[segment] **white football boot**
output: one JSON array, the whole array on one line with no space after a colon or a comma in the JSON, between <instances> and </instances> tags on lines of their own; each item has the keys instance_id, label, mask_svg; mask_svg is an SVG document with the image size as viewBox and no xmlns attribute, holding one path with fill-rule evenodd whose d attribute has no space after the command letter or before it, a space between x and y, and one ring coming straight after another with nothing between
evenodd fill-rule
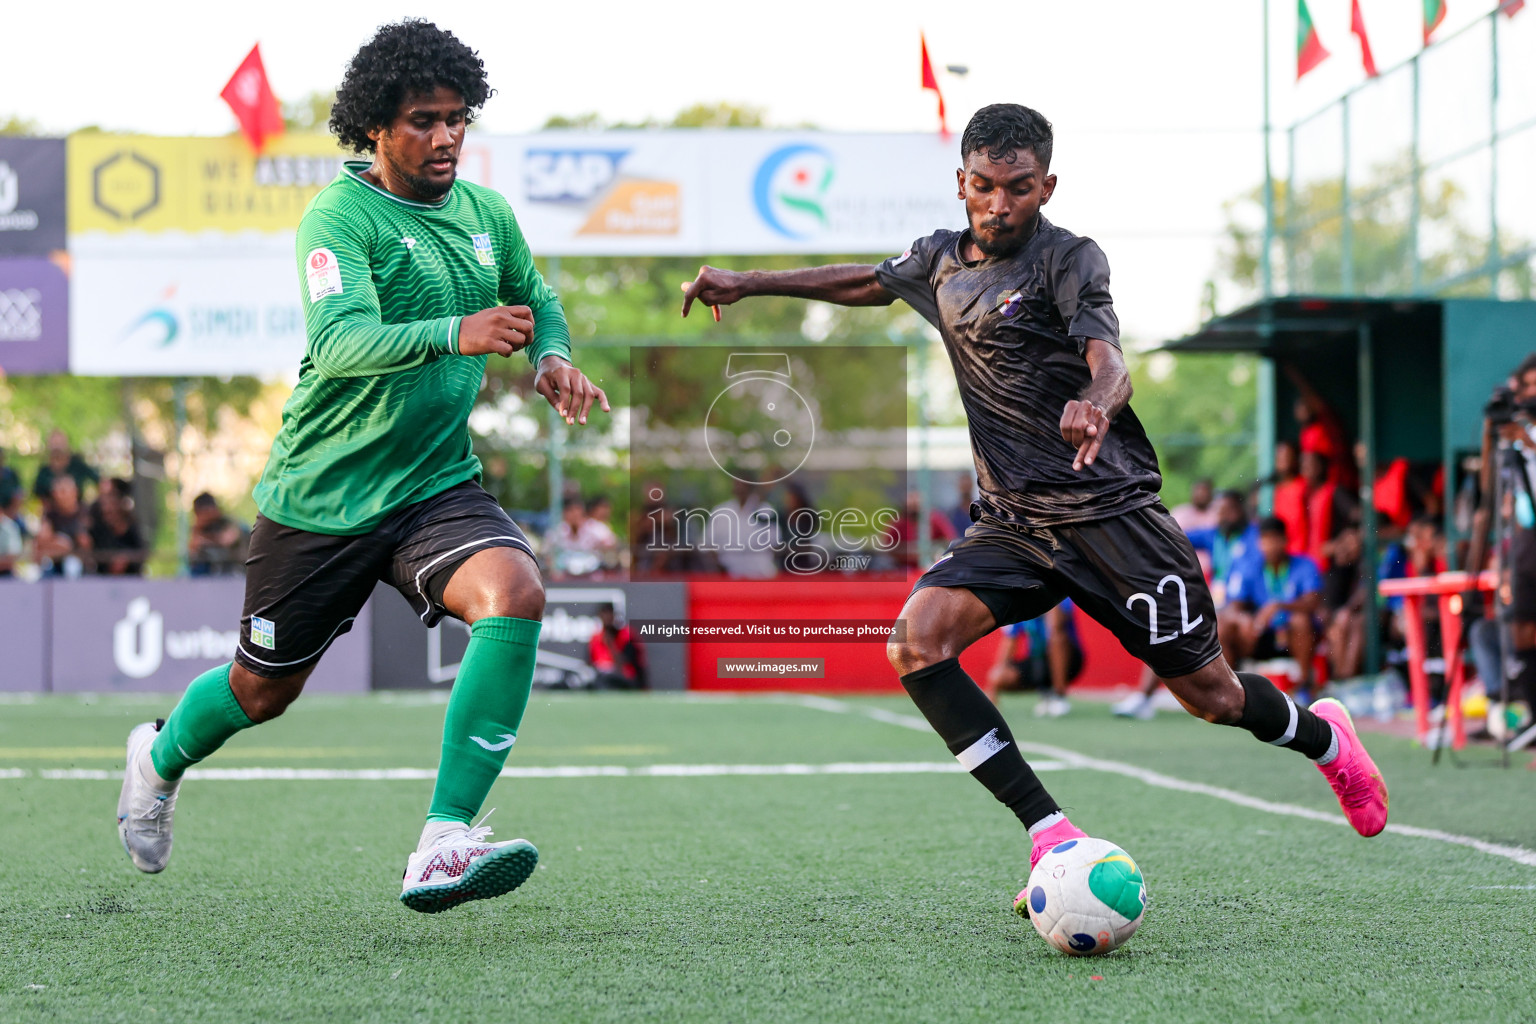
<instances>
[{"instance_id":1,"label":"white football boot","mask_svg":"<svg viewBox=\"0 0 1536 1024\"><path fill-rule=\"evenodd\" d=\"M157 873L165 869L172 847L172 823L180 780L166 784L154 772L149 757L149 749L162 723L158 721L139 724L130 733L127 740L125 774L117 809L118 830L123 846L137 868L145 873Z\"/></svg>"},{"instance_id":2,"label":"white football boot","mask_svg":"<svg viewBox=\"0 0 1536 1024\"><path fill-rule=\"evenodd\" d=\"M424 913L438 913L468 901L496 897L516 889L531 875L537 865L538 851L532 844L521 838L498 843L484 842L493 832L482 820L476 827L463 826L446 832L425 848L410 854L403 879L400 900L410 909Z\"/></svg>"},{"instance_id":3,"label":"white football boot","mask_svg":"<svg viewBox=\"0 0 1536 1024\"><path fill-rule=\"evenodd\" d=\"M1111 705L1111 713L1118 717L1128 717L1140 720L1150 720L1156 716L1156 710L1151 696L1139 692L1131 695Z\"/></svg>"}]
</instances>

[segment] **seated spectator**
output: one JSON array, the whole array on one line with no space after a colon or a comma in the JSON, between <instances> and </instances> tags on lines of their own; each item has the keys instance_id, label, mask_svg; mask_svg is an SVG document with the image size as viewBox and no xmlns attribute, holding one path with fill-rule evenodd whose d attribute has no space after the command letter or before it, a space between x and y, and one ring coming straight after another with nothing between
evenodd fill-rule
<instances>
[{"instance_id":1,"label":"seated spectator","mask_svg":"<svg viewBox=\"0 0 1536 1024\"><path fill-rule=\"evenodd\" d=\"M610 602L605 602L598 609L600 627L589 640L588 662L598 671L597 686L619 689L648 689L648 672L643 645L635 639L629 627L616 621L615 606Z\"/></svg>"},{"instance_id":2,"label":"seated spectator","mask_svg":"<svg viewBox=\"0 0 1536 1024\"><path fill-rule=\"evenodd\" d=\"M972 523L970 509L975 491L975 479L972 473L968 471L956 475L956 504L945 513L957 537L963 535Z\"/></svg>"},{"instance_id":3,"label":"seated spectator","mask_svg":"<svg viewBox=\"0 0 1536 1024\"><path fill-rule=\"evenodd\" d=\"M79 575L82 568L80 553L90 551L89 518L79 499L79 488L73 476L67 473L61 473L52 477L48 501L45 505L36 542L37 557L43 564L45 574L54 576Z\"/></svg>"},{"instance_id":4,"label":"seated spectator","mask_svg":"<svg viewBox=\"0 0 1536 1024\"><path fill-rule=\"evenodd\" d=\"M605 557L616 548L616 539L611 529L587 515L585 503L578 497L570 496L564 499L562 507L562 520L546 534L544 552L552 579L592 575L603 566Z\"/></svg>"},{"instance_id":5,"label":"seated spectator","mask_svg":"<svg viewBox=\"0 0 1536 1024\"><path fill-rule=\"evenodd\" d=\"M1320 605L1322 580L1316 564L1306 556L1288 552L1286 524L1275 516L1262 520L1258 537L1262 559L1237 566L1227 584L1228 606L1218 614L1218 631L1224 654L1235 669L1245 658L1268 659L1287 655L1297 662L1300 675L1297 692L1298 700L1310 700L1313 684L1313 656L1318 631L1314 616Z\"/></svg>"},{"instance_id":6,"label":"seated spectator","mask_svg":"<svg viewBox=\"0 0 1536 1024\"><path fill-rule=\"evenodd\" d=\"M24 494L24 489L15 470L7 464L7 454L4 448L0 446L0 512L15 520L20 499Z\"/></svg>"},{"instance_id":7,"label":"seated spectator","mask_svg":"<svg viewBox=\"0 0 1536 1024\"><path fill-rule=\"evenodd\" d=\"M25 537L16 520L6 513L4 507L0 507L0 579L12 577L17 563L25 552Z\"/></svg>"},{"instance_id":8,"label":"seated spectator","mask_svg":"<svg viewBox=\"0 0 1536 1024\"><path fill-rule=\"evenodd\" d=\"M42 502L45 512L52 500L53 483L59 476L68 475L75 480L77 498L83 498L88 484L99 484L100 477L96 470L88 465L78 454L73 452L67 437L62 430L56 429L50 433L47 443L47 459L39 469L34 482L33 495Z\"/></svg>"},{"instance_id":9,"label":"seated spectator","mask_svg":"<svg viewBox=\"0 0 1536 1024\"><path fill-rule=\"evenodd\" d=\"M1188 531L1191 544L1202 557L1202 565L1209 564L1209 575L1214 603L1219 610L1226 602L1226 582L1234 569L1246 559L1259 557L1258 526L1250 520L1244 494L1237 490L1222 491L1215 503L1215 521L1214 528Z\"/></svg>"},{"instance_id":10,"label":"seated spectator","mask_svg":"<svg viewBox=\"0 0 1536 1024\"><path fill-rule=\"evenodd\" d=\"M1306 546L1303 552L1317 564L1320 570L1326 571L1330 561L1330 546L1337 535L1351 523L1356 511L1357 501L1349 490L1333 482L1329 458L1321 453L1304 450L1300 457L1301 475L1306 484L1305 498L1306 520Z\"/></svg>"},{"instance_id":11,"label":"seated spectator","mask_svg":"<svg viewBox=\"0 0 1536 1024\"><path fill-rule=\"evenodd\" d=\"M1069 685L1080 676L1084 667L1085 655L1076 630L1074 606L1070 600L1065 600L1041 617L1005 626L996 662L987 675L983 689L995 704L999 689L1036 689L1043 695L1035 710L1036 717L1060 717L1070 712L1070 703L1066 696Z\"/></svg>"},{"instance_id":12,"label":"seated spectator","mask_svg":"<svg viewBox=\"0 0 1536 1024\"><path fill-rule=\"evenodd\" d=\"M611 569L620 565L618 537L612 528L613 504L607 495L598 495L587 501L586 510L590 530L600 539L599 551L604 567Z\"/></svg>"},{"instance_id":13,"label":"seated spectator","mask_svg":"<svg viewBox=\"0 0 1536 1024\"><path fill-rule=\"evenodd\" d=\"M1208 478L1201 478L1192 484L1189 501L1173 508L1170 514L1187 535L1195 531L1211 529L1217 525L1217 511L1214 505L1215 495L1213 481Z\"/></svg>"},{"instance_id":14,"label":"seated spectator","mask_svg":"<svg viewBox=\"0 0 1536 1024\"><path fill-rule=\"evenodd\" d=\"M1363 553L1361 532L1359 526L1351 525L1339 534L1330 547L1330 565L1324 576L1321 600L1331 673L1335 679L1351 678L1360 672L1364 650L1366 594L1361 580L1360 563Z\"/></svg>"},{"instance_id":15,"label":"seated spectator","mask_svg":"<svg viewBox=\"0 0 1536 1024\"><path fill-rule=\"evenodd\" d=\"M774 546L778 539L776 514L761 496L756 486L740 479L733 479L733 496L710 511L706 528L707 545L720 569L729 577L741 579L771 579L777 574ZM684 517L679 527L686 531L694 529Z\"/></svg>"},{"instance_id":16,"label":"seated spectator","mask_svg":"<svg viewBox=\"0 0 1536 1024\"><path fill-rule=\"evenodd\" d=\"M96 571L99 575L142 575L146 549L133 509L130 484L122 478L110 478L102 484L97 501L92 504L88 516L89 547Z\"/></svg>"},{"instance_id":17,"label":"seated spectator","mask_svg":"<svg viewBox=\"0 0 1536 1024\"><path fill-rule=\"evenodd\" d=\"M1286 524L1288 550L1296 554L1305 553L1308 537L1306 499L1308 488L1307 481L1299 474L1297 447L1291 442L1282 440L1276 444L1274 455L1274 485L1272 505L1274 515Z\"/></svg>"},{"instance_id":18,"label":"seated spectator","mask_svg":"<svg viewBox=\"0 0 1536 1024\"><path fill-rule=\"evenodd\" d=\"M222 509L212 493L203 492L193 499L193 519L188 539L188 569L191 576L233 575L242 571L248 550L249 530L243 525L232 520Z\"/></svg>"},{"instance_id":19,"label":"seated spectator","mask_svg":"<svg viewBox=\"0 0 1536 1024\"><path fill-rule=\"evenodd\" d=\"M919 522L921 514L921 494L915 490L907 494L903 514L890 525L885 534L886 544L894 544L892 551L898 565L910 568L918 566L921 545L919 539ZM942 542L934 546L937 552L959 536L947 517L937 509L929 509L927 536L929 540Z\"/></svg>"}]
</instances>

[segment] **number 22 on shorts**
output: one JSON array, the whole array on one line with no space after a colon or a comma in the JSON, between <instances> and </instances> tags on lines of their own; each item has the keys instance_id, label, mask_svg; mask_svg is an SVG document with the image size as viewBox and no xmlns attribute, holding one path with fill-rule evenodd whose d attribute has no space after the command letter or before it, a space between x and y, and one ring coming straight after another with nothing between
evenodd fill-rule
<instances>
[{"instance_id":1,"label":"number 22 on shorts","mask_svg":"<svg viewBox=\"0 0 1536 1024\"><path fill-rule=\"evenodd\" d=\"M1146 602L1150 637L1150 643L1159 644L1174 640L1180 635L1188 633L1203 622L1203 614L1196 617L1192 622L1189 618L1186 585L1180 577L1174 574L1169 574L1160 581L1157 588L1158 594L1163 594L1166 587L1171 583L1177 585L1182 629L1159 637L1157 630L1157 618L1158 606L1157 599L1148 593L1141 592L1131 595L1126 601L1127 609L1133 610L1137 601Z\"/></svg>"}]
</instances>

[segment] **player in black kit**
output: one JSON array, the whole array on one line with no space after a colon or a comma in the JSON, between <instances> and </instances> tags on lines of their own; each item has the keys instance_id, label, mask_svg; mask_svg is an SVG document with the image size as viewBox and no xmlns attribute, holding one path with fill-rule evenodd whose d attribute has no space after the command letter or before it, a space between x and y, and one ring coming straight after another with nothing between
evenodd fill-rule
<instances>
[{"instance_id":1,"label":"player in black kit","mask_svg":"<svg viewBox=\"0 0 1536 1024\"><path fill-rule=\"evenodd\" d=\"M1053 845L1084 834L1068 821L1020 754L1004 719L957 662L963 649L999 626L1041 615L1065 597L1113 632L1128 651L1149 665L1190 712L1208 721L1241 727L1263 741L1298 751L1318 763L1357 832L1374 836L1386 825L1387 789L1340 703L1328 699L1301 709L1262 675L1233 672L1218 646L1214 606L1191 544L1158 499L1161 480L1156 455L1128 402L1133 391L1121 353L1105 255L1096 243L1052 224L1039 213L1056 188L1050 123L1036 111L1011 103L978 110L962 136L958 189L969 223L967 231L939 230L877 266L840 265L789 271L731 272L705 266L685 289L683 316L694 302L717 307L756 295L793 296L853 306L884 305L902 298L940 331L952 362L968 420L981 497L971 509L973 524L919 579L902 612L906 639L889 644L888 655L909 694L961 764L1016 814L1032 835L1031 867Z\"/></svg>"}]
</instances>

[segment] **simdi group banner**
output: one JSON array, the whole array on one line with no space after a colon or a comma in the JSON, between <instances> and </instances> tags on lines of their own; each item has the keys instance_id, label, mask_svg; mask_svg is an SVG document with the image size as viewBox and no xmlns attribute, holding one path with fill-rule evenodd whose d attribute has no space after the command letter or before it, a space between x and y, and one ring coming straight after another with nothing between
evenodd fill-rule
<instances>
[{"instance_id":1,"label":"simdi group banner","mask_svg":"<svg viewBox=\"0 0 1536 1024\"><path fill-rule=\"evenodd\" d=\"M74 373L117 375L278 374L296 371L305 345L294 250L294 228L309 200L336 176L345 158L328 135L286 135L258 158L239 137L185 138L92 134L71 137L68 144L68 243L70 255L70 368ZM805 253L900 253L917 237L964 222L954 186L958 144L930 135L867 135L745 130L661 130L495 136L472 132L464 145L459 174L506 195L536 256Z\"/></svg>"}]
</instances>

